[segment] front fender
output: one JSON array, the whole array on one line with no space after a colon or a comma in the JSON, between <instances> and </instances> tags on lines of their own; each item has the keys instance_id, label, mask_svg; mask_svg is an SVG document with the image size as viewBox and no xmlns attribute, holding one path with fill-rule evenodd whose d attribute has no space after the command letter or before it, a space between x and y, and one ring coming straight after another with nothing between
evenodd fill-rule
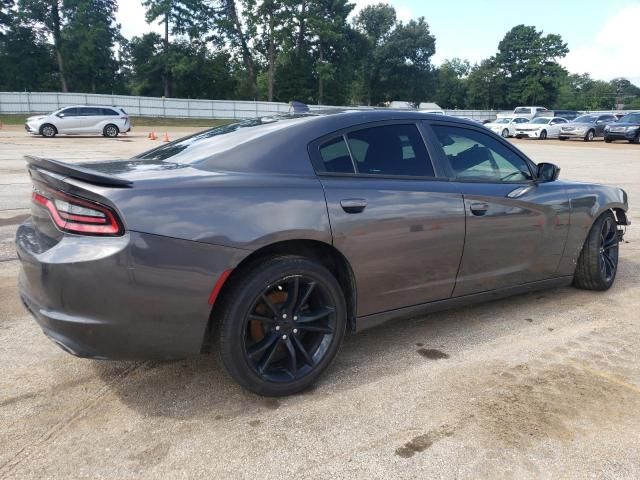
<instances>
[{"instance_id":1,"label":"front fender","mask_svg":"<svg viewBox=\"0 0 640 480\"><path fill-rule=\"evenodd\" d=\"M564 185L571 205L570 228L564 253L558 269L558 275L572 275L588 233L596 219L606 211L614 210L619 224L625 225L629 224L625 213L628 209L628 197L625 191L620 188L594 184L568 183Z\"/></svg>"}]
</instances>

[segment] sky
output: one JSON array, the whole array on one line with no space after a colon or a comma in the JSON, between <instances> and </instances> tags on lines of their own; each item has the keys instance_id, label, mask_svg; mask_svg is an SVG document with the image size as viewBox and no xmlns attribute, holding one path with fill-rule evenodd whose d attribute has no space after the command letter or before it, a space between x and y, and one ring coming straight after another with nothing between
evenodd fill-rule
<instances>
[{"instance_id":1,"label":"sky","mask_svg":"<svg viewBox=\"0 0 640 480\"><path fill-rule=\"evenodd\" d=\"M569 47L570 53L560 62L572 73L589 73L594 79L609 80L616 77L625 77L640 87L640 66L638 32L640 25L640 0L537 0L533 2L502 0L383 0L396 8L398 19L404 21L424 16L436 38L436 53L432 60L436 66L446 59L458 57L474 63L495 54L499 42L512 27L519 24L532 25L546 33L560 34ZM161 32L161 26L146 24L144 17L144 10L139 0L121 0L117 18L122 27L123 34L128 38L151 31ZM381 0L351 0L355 5L354 14L366 5L379 3Z\"/></svg>"}]
</instances>

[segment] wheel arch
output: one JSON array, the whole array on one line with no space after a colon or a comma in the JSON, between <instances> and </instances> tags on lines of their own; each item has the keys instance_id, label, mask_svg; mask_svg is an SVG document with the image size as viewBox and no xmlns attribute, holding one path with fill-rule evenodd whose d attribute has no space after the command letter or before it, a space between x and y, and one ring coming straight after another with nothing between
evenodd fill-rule
<instances>
[{"instance_id":1,"label":"wheel arch","mask_svg":"<svg viewBox=\"0 0 640 480\"><path fill-rule=\"evenodd\" d=\"M209 323L203 342L202 352L209 351L210 341L217 326L216 315L224 303L226 297L232 289L235 282L266 258L283 255L295 255L309 258L321 264L335 276L345 295L347 311L347 326L350 331L355 331L355 327L357 311L357 290L355 276L350 263L342 253L332 245L322 241L305 239L295 239L275 242L257 249L243 259L239 263L228 276L219 292L210 314Z\"/></svg>"},{"instance_id":2,"label":"wheel arch","mask_svg":"<svg viewBox=\"0 0 640 480\"><path fill-rule=\"evenodd\" d=\"M55 130L56 134L59 134L59 131L56 125L50 122L45 122L39 127L38 132L41 136L42 135L42 131L45 126L50 126Z\"/></svg>"}]
</instances>

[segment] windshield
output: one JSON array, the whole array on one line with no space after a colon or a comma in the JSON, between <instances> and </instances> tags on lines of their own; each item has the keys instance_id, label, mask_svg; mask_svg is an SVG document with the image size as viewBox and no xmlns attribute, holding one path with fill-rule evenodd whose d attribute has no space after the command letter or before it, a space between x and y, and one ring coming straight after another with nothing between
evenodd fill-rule
<instances>
[{"instance_id":1,"label":"windshield","mask_svg":"<svg viewBox=\"0 0 640 480\"><path fill-rule=\"evenodd\" d=\"M627 114L619 120L620 122L633 123L640 123L640 112L636 112L636 113Z\"/></svg>"},{"instance_id":2,"label":"windshield","mask_svg":"<svg viewBox=\"0 0 640 480\"><path fill-rule=\"evenodd\" d=\"M530 113L530 108L524 107L519 107L514 110L514 113L519 114L526 114Z\"/></svg>"},{"instance_id":3,"label":"windshield","mask_svg":"<svg viewBox=\"0 0 640 480\"><path fill-rule=\"evenodd\" d=\"M532 121L529 123L536 124L546 124L548 123L550 119L546 118L537 118Z\"/></svg>"},{"instance_id":4,"label":"windshield","mask_svg":"<svg viewBox=\"0 0 640 480\"><path fill-rule=\"evenodd\" d=\"M574 121L574 123L594 123L597 119L597 117L593 115L584 115L577 117Z\"/></svg>"},{"instance_id":5,"label":"windshield","mask_svg":"<svg viewBox=\"0 0 640 480\"><path fill-rule=\"evenodd\" d=\"M510 118L498 118L500 119L496 119L493 123L498 124L508 124L510 123L512 119Z\"/></svg>"}]
</instances>

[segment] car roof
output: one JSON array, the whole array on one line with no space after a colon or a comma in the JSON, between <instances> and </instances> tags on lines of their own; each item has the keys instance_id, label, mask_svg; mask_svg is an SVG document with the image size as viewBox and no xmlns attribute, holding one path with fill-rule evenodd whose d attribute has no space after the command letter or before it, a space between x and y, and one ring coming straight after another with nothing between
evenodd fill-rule
<instances>
[{"instance_id":1,"label":"car roof","mask_svg":"<svg viewBox=\"0 0 640 480\"><path fill-rule=\"evenodd\" d=\"M334 109L326 111L297 114L286 114L262 117L211 129L168 143L134 158L144 160L163 160L168 162L185 163L205 170L262 173L301 174L314 174L308 159L308 147L311 142L339 131L363 124L390 121L411 121L428 120L453 123L482 128L476 122L448 116L411 111L385 109L377 110L363 110Z\"/></svg>"},{"instance_id":2,"label":"car roof","mask_svg":"<svg viewBox=\"0 0 640 480\"><path fill-rule=\"evenodd\" d=\"M123 108L123 107L112 105L95 105L91 104L91 105L84 104L82 105L65 105L59 108L59 109L70 108L104 108L115 109L113 108L119 109Z\"/></svg>"}]
</instances>

